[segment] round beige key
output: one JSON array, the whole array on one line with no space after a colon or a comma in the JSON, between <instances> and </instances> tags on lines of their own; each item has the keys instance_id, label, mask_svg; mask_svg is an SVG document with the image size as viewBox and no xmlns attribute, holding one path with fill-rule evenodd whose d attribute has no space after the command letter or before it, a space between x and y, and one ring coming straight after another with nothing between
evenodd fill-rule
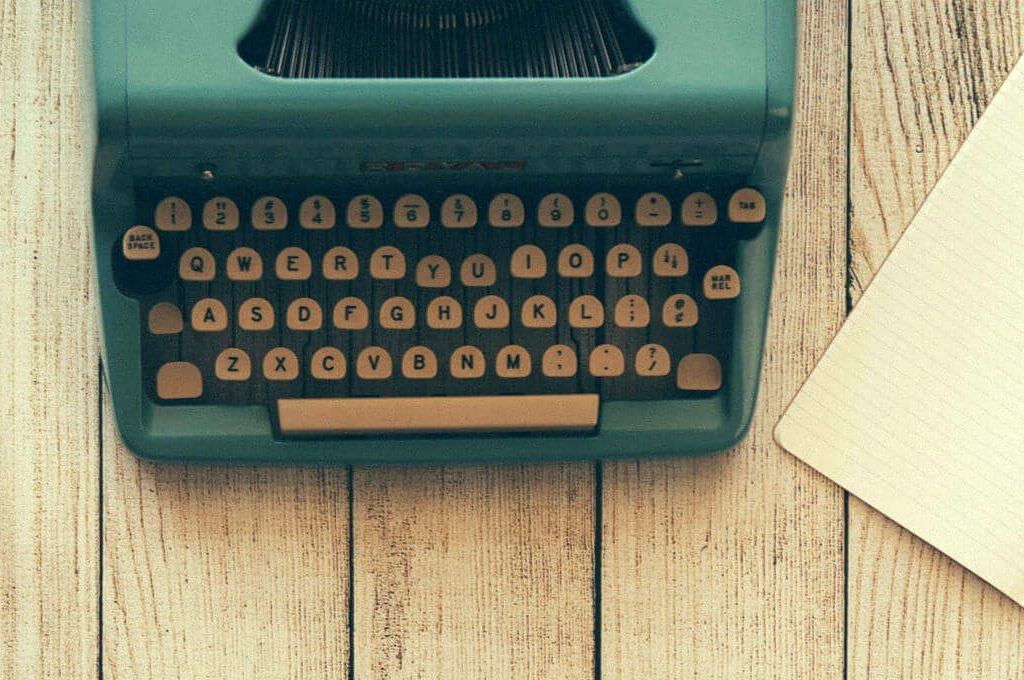
<instances>
[{"instance_id":1,"label":"round beige key","mask_svg":"<svg viewBox=\"0 0 1024 680\"><path fill-rule=\"evenodd\" d=\"M334 347L323 347L315 352L310 361L310 371L313 378L319 380L341 380L347 375L347 363L344 354L338 349Z\"/></svg>"},{"instance_id":2,"label":"round beige key","mask_svg":"<svg viewBox=\"0 0 1024 680\"><path fill-rule=\"evenodd\" d=\"M762 194L757 190L750 188L746 188L736 191L730 198L728 209L729 220L734 223L751 224L763 222L766 217L766 203Z\"/></svg>"},{"instance_id":3,"label":"round beige key","mask_svg":"<svg viewBox=\"0 0 1024 680\"><path fill-rule=\"evenodd\" d=\"M212 231L232 231L238 229L240 220L238 207L232 199L221 196L209 199L204 205L202 216L203 223L206 229Z\"/></svg>"},{"instance_id":4,"label":"round beige key","mask_svg":"<svg viewBox=\"0 0 1024 680\"><path fill-rule=\"evenodd\" d=\"M652 262L654 274L659 277L683 277L689 272L689 261L687 251L677 243L667 243L659 247L654 254Z\"/></svg>"},{"instance_id":5,"label":"round beige key","mask_svg":"<svg viewBox=\"0 0 1024 680\"><path fill-rule=\"evenodd\" d=\"M217 332L225 330L228 325L228 314L223 302L214 298L204 298L194 305L191 312L191 325L194 330L200 332Z\"/></svg>"},{"instance_id":6,"label":"round beige key","mask_svg":"<svg viewBox=\"0 0 1024 680\"><path fill-rule=\"evenodd\" d=\"M672 328L687 328L695 326L699 319L699 312L698 307L693 298L685 294L676 294L671 296L665 301L662 311L662 319L664 326Z\"/></svg>"},{"instance_id":7,"label":"round beige key","mask_svg":"<svg viewBox=\"0 0 1024 680\"><path fill-rule=\"evenodd\" d=\"M309 279L312 274L312 262L308 253L300 247L285 247L277 256L275 264L275 270L277 279L291 281L300 281Z\"/></svg>"},{"instance_id":8,"label":"round beige key","mask_svg":"<svg viewBox=\"0 0 1024 680\"><path fill-rule=\"evenodd\" d=\"M642 195L638 200L635 207L635 220L639 227L662 227L670 224L672 217L672 209L671 204L663 194L653 192Z\"/></svg>"},{"instance_id":9,"label":"round beige key","mask_svg":"<svg viewBox=\"0 0 1024 680\"><path fill-rule=\"evenodd\" d=\"M150 333L156 335L171 335L180 333L184 328L183 316L179 308L172 303L166 302L162 302L153 306L148 313L148 328Z\"/></svg>"},{"instance_id":10,"label":"round beige key","mask_svg":"<svg viewBox=\"0 0 1024 680\"><path fill-rule=\"evenodd\" d=\"M684 199L681 209L681 219L683 226L704 227L714 225L718 219L718 213L716 201L712 196L704 192L695 192L690 194Z\"/></svg>"},{"instance_id":11,"label":"round beige key","mask_svg":"<svg viewBox=\"0 0 1024 680\"><path fill-rule=\"evenodd\" d=\"M677 387L682 390L703 391L715 391L721 388L723 380L722 373L722 368L717 358L709 354L691 354L680 359L677 371Z\"/></svg>"},{"instance_id":12,"label":"round beige key","mask_svg":"<svg viewBox=\"0 0 1024 680\"><path fill-rule=\"evenodd\" d=\"M352 280L358 277L360 269L358 257L355 252L345 246L336 246L327 251L324 256L322 264L322 273L324 278L328 280Z\"/></svg>"},{"instance_id":13,"label":"round beige key","mask_svg":"<svg viewBox=\"0 0 1024 680\"><path fill-rule=\"evenodd\" d=\"M451 266L446 259L438 255L429 255L420 260L416 272L416 281L418 286L426 288L442 288L450 285L452 276Z\"/></svg>"},{"instance_id":14,"label":"round beige key","mask_svg":"<svg viewBox=\"0 0 1024 680\"><path fill-rule=\"evenodd\" d=\"M557 322L557 308L554 302L550 297L543 295L534 295L527 299L523 304L521 312L521 324L528 328L553 328Z\"/></svg>"},{"instance_id":15,"label":"round beige key","mask_svg":"<svg viewBox=\"0 0 1024 680\"><path fill-rule=\"evenodd\" d=\"M238 312L238 325L242 330L251 331L264 331L271 330L275 324L275 313L273 305L266 299L258 297L246 299L240 306Z\"/></svg>"},{"instance_id":16,"label":"round beige key","mask_svg":"<svg viewBox=\"0 0 1024 680\"><path fill-rule=\"evenodd\" d=\"M516 249L511 256L510 265L511 275L516 278L527 279L536 279L543 278L547 272L547 260L544 251L535 245L523 245Z\"/></svg>"},{"instance_id":17,"label":"round beige key","mask_svg":"<svg viewBox=\"0 0 1024 680\"><path fill-rule=\"evenodd\" d=\"M606 271L612 278L626 278L639 276L642 271L642 258L638 249L634 246L627 244L619 244L610 249L606 258Z\"/></svg>"},{"instance_id":18,"label":"round beige key","mask_svg":"<svg viewBox=\"0 0 1024 680\"><path fill-rule=\"evenodd\" d=\"M160 255L160 240L156 231L149 226L138 225L127 230L122 239L122 253L127 260L136 261L149 261L158 259Z\"/></svg>"},{"instance_id":19,"label":"round beige key","mask_svg":"<svg viewBox=\"0 0 1024 680\"><path fill-rule=\"evenodd\" d=\"M243 350L236 348L227 348L219 354L215 362L215 376L222 381L246 381L251 377L252 367L249 355Z\"/></svg>"},{"instance_id":20,"label":"round beige key","mask_svg":"<svg viewBox=\"0 0 1024 680\"><path fill-rule=\"evenodd\" d=\"M263 261L258 252L248 247L242 247L234 250L228 255L226 263L226 276L233 281L256 281L261 279L263 275Z\"/></svg>"},{"instance_id":21,"label":"round beige key","mask_svg":"<svg viewBox=\"0 0 1024 680\"><path fill-rule=\"evenodd\" d=\"M553 193L544 197L538 205L537 219L540 226L548 228L562 228L572 226L575 219L574 204L568 196L560 193Z\"/></svg>"},{"instance_id":22,"label":"round beige key","mask_svg":"<svg viewBox=\"0 0 1024 680\"><path fill-rule=\"evenodd\" d=\"M650 309L647 300L639 295L631 294L621 298L616 305L614 315L616 325L623 328L640 328L647 327L650 322Z\"/></svg>"},{"instance_id":23,"label":"round beige key","mask_svg":"<svg viewBox=\"0 0 1024 680\"><path fill-rule=\"evenodd\" d=\"M356 362L356 375L363 380L383 380L391 377L393 370L391 355L381 347L366 347L358 356Z\"/></svg>"},{"instance_id":24,"label":"round beige key","mask_svg":"<svg viewBox=\"0 0 1024 680\"><path fill-rule=\"evenodd\" d=\"M160 399L169 400L195 399L201 397L203 392L203 379L199 368L188 362L170 362L161 366L156 375L156 387L157 395Z\"/></svg>"},{"instance_id":25,"label":"round beige key","mask_svg":"<svg viewBox=\"0 0 1024 680\"><path fill-rule=\"evenodd\" d=\"M286 313L286 324L289 329L300 331L312 331L319 330L323 323L323 315L320 305L314 300L308 297L294 300L288 307Z\"/></svg>"},{"instance_id":26,"label":"round beige key","mask_svg":"<svg viewBox=\"0 0 1024 680\"><path fill-rule=\"evenodd\" d=\"M648 344L639 349L635 358L635 370L638 376L645 377L662 377L668 375L671 370L671 360L668 350L660 344Z\"/></svg>"},{"instance_id":27,"label":"round beige key","mask_svg":"<svg viewBox=\"0 0 1024 680\"><path fill-rule=\"evenodd\" d=\"M333 323L336 328L344 330L361 330L367 328L370 316L368 307L364 301L355 297L346 297L337 302L333 310Z\"/></svg>"},{"instance_id":28,"label":"round beige key","mask_svg":"<svg viewBox=\"0 0 1024 680\"><path fill-rule=\"evenodd\" d=\"M604 325L604 310L601 301L596 297L589 295L585 295L576 298L570 305L568 314L570 326L577 328L596 328Z\"/></svg>"},{"instance_id":29,"label":"round beige key","mask_svg":"<svg viewBox=\"0 0 1024 680\"><path fill-rule=\"evenodd\" d=\"M462 327L463 316L461 304L454 298L449 296L444 296L433 299L429 304L426 311L426 323L429 328L440 330L452 330Z\"/></svg>"},{"instance_id":30,"label":"round beige key","mask_svg":"<svg viewBox=\"0 0 1024 680\"><path fill-rule=\"evenodd\" d=\"M288 213L287 208L281 199L273 196L265 196L255 201L251 209L251 222L254 229L266 231L281 230L286 229L288 222Z\"/></svg>"},{"instance_id":31,"label":"round beige key","mask_svg":"<svg viewBox=\"0 0 1024 680\"><path fill-rule=\"evenodd\" d=\"M501 349L496 356L495 371L499 377L511 379L528 377L532 371L531 358L529 353L524 347L516 345L509 345Z\"/></svg>"},{"instance_id":32,"label":"round beige key","mask_svg":"<svg viewBox=\"0 0 1024 680\"><path fill-rule=\"evenodd\" d=\"M475 201L470 197L464 194L456 194L447 198L442 205L441 217L442 225L447 228L471 228L476 226L478 221L478 213Z\"/></svg>"},{"instance_id":33,"label":"round beige key","mask_svg":"<svg viewBox=\"0 0 1024 680\"><path fill-rule=\"evenodd\" d=\"M508 304L503 298L495 295L489 295L480 299L476 304L474 310L474 322L477 327L483 329L489 329L508 328L510 321L510 312Z\"/></svg>"},{"instance_id":34,"label":"round beige key","mask_svg":"<svg viewBox=\"0 0 1024 680\"><path fill-rule=\"evenodd\" d=\"M488 212L489 222L492 227L505 228L514 228L521 227L525 221L525 207L522 201L518 196L508 193L501 193L494 197L490 203Z\"/></svg>"},{"instance_id":35,"label":"round beige key","mask_svg":"<svg viewBox=\"0 0 1024 680\"><path fill-rule=\"evenodd\" d=\"M592 227L617 227L621 222L621 204L616 197L608 193L597 193L588 200L585 213L586 223Z\"/></svg>"},{"instance_id":36,"label":"round beige key","mask_svg":"<svg viewBox=\"0 0 1024 680\"><path fill-rule=\"evenodd\" d=\"M733 268L725 265L718 265L710 269L706 274L703 281L704 296L710 300L734 299L741 293L741 285L739 276Z\"/></svg>"},{"instance_id":37,"label":"round beige key","mask_svg":"<svg viewBox=\"0 0 1024 680\"><path fill-rule=\"evenodd\" d=\"M282 347L277 347L269 351L264 357L262 363L262 371L265 378L272 381L293 381L299 376L299 361L296 355L292 350Z\"/></svg>"},{"instance_id":38,"label":"round beige key","mask_svg":"<svg viewBox=\"0 0 1024 680\"><path fill-rule=\"evenodd\" d=\"M380 306L379 323L382 328L390 330L409 330L415 326L415 309L413 303L405 297L397 296L388 299Z\"/></svg>"},{"instance_id":39,"label":"round beige key","mask_svg":"<svg viewBox=\"0 0 1024 680\"><path fill-rule=\"evenodd\" d=\"M380 280L395 280L402 279L406 273L406 260L404 254L394 246L382 246L373 252L370 259L370 273L372 278Z\"/></svg>"},{"instance_id":40,"label":"round beige key","mask_svg":"<svg viewBox=\"0 0 1024 680\"><path fill-rule=\"evenodd\" d=\"M382 227L384 213L382 204L377 198L371 195L366 194L355 197L349 202L346 213L346 221L349 227L355 229L376 229Z\"/></svg>"},{"instance_id":41,"label":"round beige key","mask_svg":"<svg viewBox=\"0 0 1024 680\"><path fill-rule=\"evenodd\" d=\"M431 379L437 376L438 364L436 356L432 350L423 346L416 346L407 350L402 359L402 375L408 379Z\"/></svg>"},{"instance_id":42,"label":"round beige key","mask_svg":"<svg viewBox=\"0 0 1024 680\"><path fill-rule=\"evenodd\" d=\"M327 230L335 227L337 218L335 204L328 198L321 195L314 195L305 199L300 206L299 215L300 226L306 229L317 230Z\"/></svg>"},{"instance_id":43,"label":"round beige key","mask_svg":"<svg viewBox=\"0 0 1024 680\"><path fill-rule=\"evenodd\" d=\"M542 372L545 377L562 378L574 377L578 371L578 358L575 350L571 346L561 344L552 346L545 351L542 360Z\"/></svg>"},{"instance_id":44,"label":"round beige key","mask_svg":"<svg viewBox=\"0 0 1024 680\"><path fill-rule=\"evenodd\" d=\"M199 247L192 247L183 252L179 260L179 277L185 281L210 281L214 279L216 272L216 265L213 255L206 249Z\"/></svg>"},{"instance_id":45,"label":"round beige key","mask_svg":"<svg viewBox=\"0 0 1024 680\"><path fill-rule=\"evenodd\" d=\"M594 271L594 256L590 249L582 244L570 244L561 251L558 258L558 272L561 277L568 278L584 278L592 276Z\"/></svg>"},{"instance_id":46,"label":"round beige key","mask_svg":"<svg viewBox=\"0 0 1024 680\"><path fill-rule=\"evenodd\" d=\"M477 348L473 346L464 346L455 350L450 359L450 372L452 376L457 379L471 379L483 377L486 370L486 362L483 353Z\"/></svg>"},{"instance_id":47,"label":"round beige key","mask_svg":"<svg viewBox=\"0 0 1024 680\"><path fill-rule=\"evenodd\" d=\"M625 369L625 362L623 354L620 348L611 344L603 344L594 348L589 359L589 372L596 377L614 377L621 376Z\"/></svg>"},{"instance_id":48,"label":"round beige key","mask_svg":"<svg viewBox=\"0 0 1024 680\"><path fill-rule=\"evenodd\" d=\"M464 286L471 287L486 287L495 284L497 276L497 270L495 264L491 258L482 254L475 254L466 258L460 268L460 278Z\"/></svg>"},{"instance_id":49,"label":"round beige key","mask_svg":"<svg viewBox=\"0 0 1024 680\"><path fill-rule=\"evenodd\" d=\"M430 221L430 209L426 199L416 194L408 194L399 198L394 207L394 224L400 228L424 228L428 226Z\"/></svg>"},{"instance_id":50,"label":"round beige key","mask_svg":"<svg viewBox=\"0 0 1024 680\"><path fill-rule=\"evenodd\" d=\"M157 205L154 212L154 224L160 231L188 231L192 225L192 212L188 203L176 196L170 196L161 200Z\"/></svg>"}]
</instances>

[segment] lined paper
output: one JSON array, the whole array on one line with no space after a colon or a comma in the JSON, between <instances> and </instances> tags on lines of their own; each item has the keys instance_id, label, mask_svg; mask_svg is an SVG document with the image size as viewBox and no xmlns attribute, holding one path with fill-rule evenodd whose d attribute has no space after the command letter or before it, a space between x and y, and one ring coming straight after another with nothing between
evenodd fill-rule
<instances>
[{"instance_id":1,"label":"lined paper","mask_svg":"<svg viewBox=\"0 0 1024 680\"><path fill-rule=\"evenodd\" d=\"M1019 62L931 193L777 427L776 440L784 448L946 554L1024 606L1024 61Z\"/></svg>"}]
</instances>

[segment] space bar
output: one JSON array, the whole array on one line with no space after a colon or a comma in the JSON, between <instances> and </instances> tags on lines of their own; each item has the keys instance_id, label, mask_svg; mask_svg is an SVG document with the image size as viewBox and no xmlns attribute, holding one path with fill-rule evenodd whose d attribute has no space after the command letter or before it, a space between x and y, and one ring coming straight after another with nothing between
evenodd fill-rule
<instances>
[{"instance_id":1,"label":"space bar","mask_svg":"<svg viewBox=\"0 0 1024 680\"><path fill-rule=\"evenodd\" d=\"M445 397L283 399L277 402L281 434L287 436L456 433L467 432L576 432L596 429L599 407L599 396L595 394Z\"/></svg>"}]
</instances>

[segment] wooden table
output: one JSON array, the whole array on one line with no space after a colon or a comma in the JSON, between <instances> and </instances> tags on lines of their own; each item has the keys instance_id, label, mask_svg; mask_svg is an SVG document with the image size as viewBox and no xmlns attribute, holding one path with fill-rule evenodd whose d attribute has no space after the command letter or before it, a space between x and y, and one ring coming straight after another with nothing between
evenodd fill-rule
<instances>
[{"instance_id":1,"label":"wooden table","mask_svg":"<svg viewBox=\"0 0 1024 680\"><path fill-rule=\"evenodd\" d=\"M756 424L744 444L726 455L696 460L413 469L237 469L141 464L119 444L101 382L88 235L89 127L81 124L91 80L84 48L85 7L73 1L0 0L0 678L739 678L1016 679L1024 677L1024 610L785 453L771 442L774 423L1023 49L1021 1L867 0L802 2L800 105L763 388Z\"/></svg>"}]
</instances>

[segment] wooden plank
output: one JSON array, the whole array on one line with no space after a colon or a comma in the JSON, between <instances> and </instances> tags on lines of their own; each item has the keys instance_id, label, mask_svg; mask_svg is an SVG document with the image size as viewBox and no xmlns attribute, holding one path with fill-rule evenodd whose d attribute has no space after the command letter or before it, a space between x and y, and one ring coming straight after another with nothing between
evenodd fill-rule
<instances>
[{"instance_id":1,"label":"wooden plank","mask_svg":"<svg viewBox=\"0 0 1024 680\"><path fill-rule=\"evenodd\" d=\"M0 267L0 533L0 678L97 678L99 582L99 444L98 363L88 230L88 142L83 140L82 84L89 81L81 50L81 4L0 0Z\"/></svg>"},{"instance_id":2,"label":"wooden plank","mask_svg":"<svg viewBox=\"0 0 1024 680\"><path fill-rule=\"evenodd\" d=\"M751 435L734 451L705 459L609 463L604 467L602 583L602 678L832 678L841 676L843 664L843 492L774 445L771 432L778 418L841 323L845 313L847 70L847 3L802 2L801 57L796 128L761 397Z\"/></svg>"},{"instance_id":3,"label":"wooden plank","mask_svg":"<svg viewBox=\"0 0 1024 680\"><path fill-rule=\"evenodd\" d=\"M354 638L355 677L367 678L593 678L594 468L593 464L535 466L355 469L353 482Z\"/></svg>"},{"instance_id":4,"label":"wooden plank","mask_svg":"<svg viewBox=\"0 0 1024 680\"><path fill-rule=\"evenodd\" d=\"M857 0L853 3L851 201L851 298L856 301L1021 53L1024 9L1019 1L951 2L944 0ZM1024 676L1024 611L971 574L852 496L849 507L849 678L979 678L1014 678Z\"/></svg>"},{"instance_id":5,"label":"wooden plank","mask_svg":"<svg viewBox=\"0 0 1024 680\"><path fill-rule=\"evenodd\" d=\"M139 461L123 448L116 434L109 400L105 399L103 448L103 565L103 675L105 679L347 677L349 662L349 542L348 471L343 468L246 468L161 465Z\"/></svg>"}]
</instances>

